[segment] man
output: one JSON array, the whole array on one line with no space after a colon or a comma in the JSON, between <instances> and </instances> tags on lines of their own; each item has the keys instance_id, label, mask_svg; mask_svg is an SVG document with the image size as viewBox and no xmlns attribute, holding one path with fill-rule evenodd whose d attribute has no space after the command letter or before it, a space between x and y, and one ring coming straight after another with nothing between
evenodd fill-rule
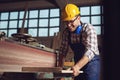
<instances>
[{"instance_id":1,"label":"man","mask_svg":"<svg viewBox=\"0 0 120 80\"><path fill-rule=\"evenodd\" d=\"M100 70L100 65L98 45L97 39L97 35L94 28L91 24L86 23L82 23L80 19L81 17L80 18L80 13L79 9L76 5L72 4L67 4L62 11L62 20L65 25L66 25L66 29L63 32L62 40L59 54L59 66L63 66L64 59L68 50L68 46L70 46L74 53L74 58L75 64L71 69L73 70L73 74L75 77L75 79L73 80L99 80ZM81 73L80 75L79 71L81 70L85 72L83 74Z\"/></svg>"}]
</instances>

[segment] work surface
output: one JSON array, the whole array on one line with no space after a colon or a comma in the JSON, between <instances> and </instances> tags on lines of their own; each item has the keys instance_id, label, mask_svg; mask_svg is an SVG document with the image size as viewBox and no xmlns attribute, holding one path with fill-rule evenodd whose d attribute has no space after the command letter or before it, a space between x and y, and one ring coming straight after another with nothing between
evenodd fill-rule
<instances>
[{"instance_id":1,"label":"work surface","mask_svg":"<svg viewBox=\"0 0 120 80\"><path fill-rule=\"evenodd\" d=\"M24 67L55 67L56 65L56 54L53 52L43 50L35 47L36 48L31 47L27 45L19 44L14 42L6 41L0 41L0 72L20 72L23 66Z\"/></svg>"}]
</instances>

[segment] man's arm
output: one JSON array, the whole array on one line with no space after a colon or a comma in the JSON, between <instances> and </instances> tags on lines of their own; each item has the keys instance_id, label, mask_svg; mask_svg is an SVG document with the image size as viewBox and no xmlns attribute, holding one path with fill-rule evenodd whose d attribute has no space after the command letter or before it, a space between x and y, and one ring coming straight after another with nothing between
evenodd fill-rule
<instances>
[{"instance_id":1,"label":"man's arm","mask_svg":"<svg viewBox=\"0 0 120 80\"><path fill-rule=\"evenodd\" d=\"M65 60L66 55L68 51L68 45L69 47L68 42L68 32L66 31L64 31L62 37L61 46L60 47L58 59L59 58L58 62L59 60L58 65L59 67L63 67L63 64Z\"/></svg>"},{"instance_id":2,"label":"man's arm","mask_svg":"<svg viewBox=\"0 0 120 80\"><path fill-rule=\"evenodd\" d=\"M83 59L80 59L72 68L74 77L75 76L79 75L79 70L89 62L89 58L85 55L81 58Z\"/></svg>"}]
</instances>

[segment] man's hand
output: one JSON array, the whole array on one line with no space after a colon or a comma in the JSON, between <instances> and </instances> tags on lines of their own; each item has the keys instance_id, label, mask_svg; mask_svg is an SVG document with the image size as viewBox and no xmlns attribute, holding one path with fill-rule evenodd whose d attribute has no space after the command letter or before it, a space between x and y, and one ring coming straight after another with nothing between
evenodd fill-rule
<instances>
[{"instance_id":1,"label":"man's hand","mask_svg":"<svg viewBox=\"0 0 120 80\"><path fill-rule=\"evenodd\" d=\"M82 67L83 67L89 62L89 58L85 55L72 67L73 73L74 76L78 76L80 74L79 71Z\"/></svg>"},{"instance_id":2,"label":"man's hand","mask_svg":"<svg viewBox=\"0 0 120 80\"><path fill-rule=\"evenodd\" d=\"M76 65L72 67L73 73L74 76L78 76L80 74L80 70L79 66Z\"/></svg>"},{"instance_id":3,"label":"man's hand","mask_svg":"<svg viewBox=\"0 0 120 80\"><path fill-rule=\"evenodd\" d=\"M72 69L73 73L73 76L78 76L80 73L79 67L76 65L72 67L67 69L67 71L71 71Z\"/></svg>"}]
</instances>

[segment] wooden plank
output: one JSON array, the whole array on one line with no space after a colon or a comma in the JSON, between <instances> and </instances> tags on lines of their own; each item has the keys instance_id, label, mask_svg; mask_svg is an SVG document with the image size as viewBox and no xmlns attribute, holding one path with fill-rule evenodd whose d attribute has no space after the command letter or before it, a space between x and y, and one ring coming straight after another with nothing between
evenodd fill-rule
<instances>
[{"instance_id":1,"label":"wooden plank","mask_svg":"<svg viewBox=\"0 0 120 80\"><path fill-rule=\"evenodd\" d=\"M22 71L25 72L23 71L28 72L50 72L57 73L61 71L63 69L60 67L22 67Z\"/></svg>"},{"instance_id":2,"label":"wooden plank","mask_svg":"<svg viewBox=\"0 0 120 80\"><path fill-rule=\"evenodd\" d=\"M22 67L22 71L33 72L47 72L60 73L73 73L73 71L71 70L62 70L62 68L60 67ZM83 73L83 71L79 71L79 73Z\"/></svg>"},{"instance_id":3,"label":"wooden plank","mask_svg":"<svg viewBox=\"0 0 120 80\"><path fill-rule=\"evenodd\" d=\"M73 71L71 70L61 70L61 73L73 73ZM83 73L83 71L79 71L79 73Z\"/></svg>"},{"instance_id":4,"label":"wooden plank","mask_svg":"<svg viewBox=\"0 0 120 80\"><path fill-rule=\"evenodd\" d=\"M58 73L54 73L54 77L57 78L70 77L75 77L73 75L73 71L71 70L60 70L62 71ZM79 71L79 73L83 73L83 71Z\"/></svg>"}]
</instances>

